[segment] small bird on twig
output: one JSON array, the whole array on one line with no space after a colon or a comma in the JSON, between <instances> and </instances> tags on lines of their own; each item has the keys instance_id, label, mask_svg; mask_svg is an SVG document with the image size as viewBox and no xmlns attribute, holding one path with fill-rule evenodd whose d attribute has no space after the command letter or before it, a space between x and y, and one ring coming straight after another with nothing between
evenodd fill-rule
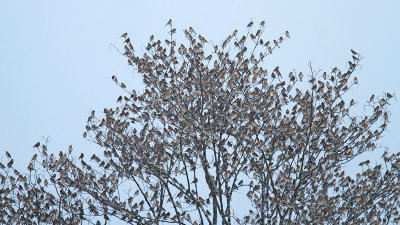
<instances>
[{"instance_id":1,"label":"small bird on twig","mask_svg":"<svg viewBox=\"0 0 400 225\"><path fill-rule=\"evenodd\" d=\"M168 23L164 26L167 26L172 24L172 19L169 19Z\"/></svg>"},{"instance_id":2,"label":"small bird on twig","mask_svg":"<svg viewBox=\"0 0 400 225\"><path fill-rule=\"evenodd\" d=\"M38 148L40 146L40 142L38 142L32 147L34 148Z\"/></svg>"}]
</instances>

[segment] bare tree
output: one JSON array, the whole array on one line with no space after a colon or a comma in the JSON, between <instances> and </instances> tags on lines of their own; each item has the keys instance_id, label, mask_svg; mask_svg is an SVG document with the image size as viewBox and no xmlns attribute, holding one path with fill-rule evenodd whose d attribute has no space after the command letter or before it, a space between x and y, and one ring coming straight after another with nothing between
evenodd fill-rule
<instances>
[{"instance_id":1,"label":"bare tree","mask_svg":"<svg viewBox=\"0 0 400 225\"><path fill-rule=\"evenodd\" d=\"M89 118L84 137L104 148L104 153L92 156L90 166L82 153L78 158L71 154L72 148L58 156L47 153L47 144L35 144L41 154L41 161L35 155L28 167L29 172L22 174L12 167L13 161L8 153L8 165L1 164L0 223L26 224L30 220L37 224L78 224L84 222L95 224L107 223L111 218L133 224L368 224L387 224L399 221L399 154L390 154L376 143L389 122L388 101L394 95L389 93L379 99L373 95L367 105L368 109L363 116L352 115L355 102L344 95L351 89L357 87L357 78L352 74L359 65L360 55L353 50L347 68L335 68L328 72L310 70L307 77L294 71L286 75L281 74L279 67L267 71L264 60L289 37L289 33L271 42L262 40L264 21L253 31L255 25L251 21L245 35L240 37L236 30L219 45L213 45L191 28L184 31L188 44L177 44L174 38L175 29L169 20L170 38L162 42L151 36L143 56L136 55L128 35L122 34L125 41L124 55L143 79L146 89L140 94L130 90L113 75L112 79L127 93L116 100L122 105L113 109L105 109L100 117L93 111ZM383 149L382 164L371 165L369 160L361 163L357 174L352 177L345 175L344 167L362 153Z\"/></svg>"}]
</instances>

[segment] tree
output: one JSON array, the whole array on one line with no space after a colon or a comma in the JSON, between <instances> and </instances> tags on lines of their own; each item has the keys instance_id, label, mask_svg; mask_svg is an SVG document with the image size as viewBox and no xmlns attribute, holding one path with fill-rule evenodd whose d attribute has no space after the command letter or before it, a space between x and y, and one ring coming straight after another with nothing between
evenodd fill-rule
<instances>
[{"instance_id":1,"label":"tree","mask_svg":"<svg viewBox=\"0 0 400 225\"><path fill-rule=\"evenodd\" d=\"M83 153L78 158L71 155L72 147L56 156L47 152L47 143L35 145L41 154L41 161L35 154L28 168L29 172L23 174L12 167L13 161L7 152L8 165L1 164L0 222L23 224L33 220L35 224L77 224L83 221L94 224L106 223L112 218L132 224L364 224L387 224L399 221L399 193L400 189L399 170L400 154L389 154L385 149L382 156L383 164L371 165L368 160L360 164L360 171L352 177L345 174L344 166L363 153L383 149L376 144L389 123L388 100L394 96L388 92L381 99L373 95L366 105L370 110L361 116L352 115L355 100L347 100L345 94L358 85L353 73L358 66L361 56L351 49L352 59L345 69L334 68L331 72L314 71L311 65L308 79L302 73L290 72L285 79L278 67L270 71L263 67L266 56L271 55L289 36L272 41L263 41L264 21L254 33L252 21L249 25L247 33L240 38L236 30L219 45L213 45L191 28L184 31L189 45L178 45L173 36L176 30L169 20L170 38L162 42L151 36L143 56L137 56L127 34L122 35L125 41L124 52L129 64L142 76L145 88L142 94L130 90L114 76L112 78L127 94L118 98L119 107L104 110L104 114L99 116L93 111L89 118L84 137L104 148L104 153L91 156L92 164L86 160Z\"/></svg>"}]
</instances>

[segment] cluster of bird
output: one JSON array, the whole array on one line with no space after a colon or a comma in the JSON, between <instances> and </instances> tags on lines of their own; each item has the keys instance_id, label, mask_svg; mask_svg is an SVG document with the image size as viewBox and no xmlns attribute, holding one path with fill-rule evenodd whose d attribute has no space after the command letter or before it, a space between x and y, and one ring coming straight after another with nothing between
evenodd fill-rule
<instances>
[{"instance_id":1,"label":"cluster of bird","mask_svg":"<svg viewBox=\"0 0 400 225\"><path fill-rule=\"evenodd\" d=\"M133 47L127 33L120 36L125 39L125 54L128 58L129 65L136 65L147 83L146 89L142 95L128 92L128 96L119 96L117 102L122 104L121 108L105 110L105 119L93 121L95 112L89 117L87 131L83 135L84 139L93 132L97 143L106 148L104 161L94 155L90 158L106 169L113 167L121 174L130 173L138 178L154 192L150 200L156 202L159 196L155 194L162 184L158 182L154 185L149 177L157 177L185 175L186 183L179 183L175 177L169 179L178 192L176 200L167 200L180 208L184 202L201 208L210 202L210 198L194 197L192 186L200 185L203 181L195 172L201 162L206 174L211 165L218 167L218 175L207 174L208 184L212 185L225 184L218 187L222 190L211 194L228 196L241 187L249 187L247 195L258 208L263 201L261 193L264 186L257 184L259 177L270 177L276 185L275 189L285 193L293 191L305 181L296 178L306 173L313 181L317 181L319 169L326 162L332 163L335 158L346 159L368 148L375 148L371 140L381 133L368 130L379 116L388 117L387 113L375 113L372 119L367 117L360 121L350 117L349 108L356 103L352 99L347 106L340 96L349 89L348 82L360 59L359 54L351 49L353 62L349 62L349 70L343 73L336 67L329 73L323 72L321 81L314 75L308 82L313 87L304 91L293 87L298 80L303 81L304 73L289 72L289 82L281 81L282 75L279 66L275 67L270 74L273 81L269 81L268 72L259 66L263 57L281 44L284 37L265 43L260 38L262 29L248 35L266 48L265 55L245 57L247 49L245 45L246 37L236 38L237 30L222 43L222 48L214 47L216 59L213 64L207 64L214 57L205 55L203 45L208 42L203 36L197 35L199 42L194 41L195 29L189 28L185 33L191 42L191 47L180 46L177 52L181 57L175 57L173 41L166 42L172 49L167 58L167 50L151 36L148 51L154 53L141 58L133 56ZM229 58L228 52L223 52L231 39L235 39L234 45L239 51L235 59ZM386 96L375 103L375 95L371 96L370 103L379 104L379 112L394 95L387 92ZM217 151L218 159L201 158L203 149ZM250 183L234 178L240 172L252 178ZM346 127L338 128L342 118L351 118L351 123ZM113 204L105 192L96 196L105 204L108 200ZM352 183L341 175L337 175L339 185ZM139 123L144 124L139 134L129 124ZM111 173L105 180L109 179L112 184L118 183L115 173ZM138 189L128 200L128 206L141 193ZM125 90L127 85L118 81L116 76L112 76L112 80ZM279 201L293 204L277 194L273 206ZM170 168L164 168L171 160L178 163ZM144 201L132 206L143 210ZM176 31L172 27L172 19L165 26L171 26L171 35ZM201 143L201 148L189 147L194 143ZM316 155L323 151L324 157L317 160ZM306 152L310 157L295 157ZM33 147L38 149L42 145L38 141ZM72 144L68 148L69 155L73 152ZM203 210L206 217L212 214L207 210ZM246 27L251 28L255 25L251 21ZM300 174L296 174L300 167L305 169ZM123 203L124 217L128 214ZM83 163L84 154L82 152L79 157ZM369 165L369 161L364 161L361 166ZM286 38L290 38L290 33L285 31ZM211 185L210 191L219 189ZM8 167L12 167L13 161L9 161ZM357 84L358 80L354 77L353 84ZM178 64L178 59L184 59L182 63ZM324 199L318 198L323 206ZM260 27L266 25L262 20ZM7 157L12 158L7 151ZM135 163L140 165L133 167Z\"/></svg>"}]
</instances>

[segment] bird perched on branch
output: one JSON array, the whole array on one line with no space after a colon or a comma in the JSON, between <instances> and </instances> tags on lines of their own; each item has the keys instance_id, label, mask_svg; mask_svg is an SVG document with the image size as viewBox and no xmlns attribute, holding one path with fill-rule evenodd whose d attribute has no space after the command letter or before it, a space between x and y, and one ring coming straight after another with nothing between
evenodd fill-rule
<instances>
[{"instance_id":1,"label":"bird perched on branch","mask_svg":"<svg viewBox=\"0 0 400 225\"><path fill-rule=\"evenodd\" d=\"M32 147L34 148L38 148L40 146L40 142L38 142Z\"/></svg>"}]
</instances>

